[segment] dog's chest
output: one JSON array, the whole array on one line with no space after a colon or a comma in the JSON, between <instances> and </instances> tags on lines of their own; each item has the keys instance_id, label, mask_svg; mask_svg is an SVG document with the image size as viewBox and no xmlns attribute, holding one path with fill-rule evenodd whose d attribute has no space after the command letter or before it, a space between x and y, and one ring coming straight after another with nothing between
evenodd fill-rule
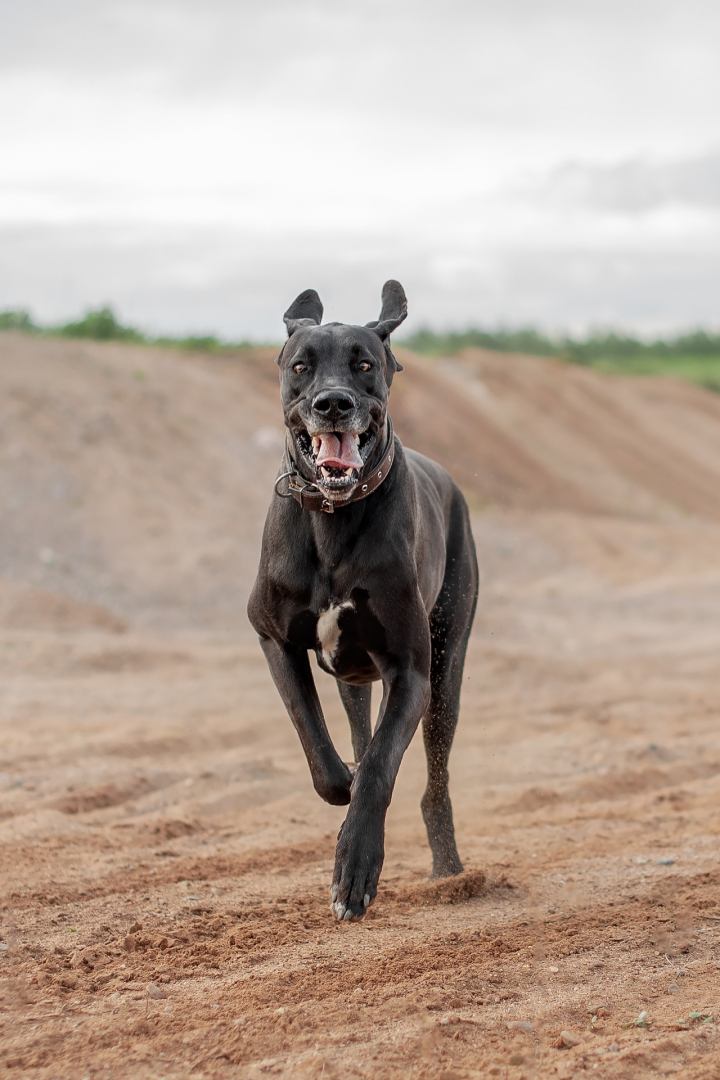
<instances>
[{"instance_id":1,"label":"dog's chest","mask_svg":"<svg viewBox=\"0 0 720 1080\"><path fill-rule=\"evenodd\" d=\"M316 638L324 663L331 671L335 671L335 661L340 645L342 630L341 624L343 613L355 610L355 603L351 600L336 604L330 603L328 607L319 614L316 626Z\"/></svg>"}]
</instances>

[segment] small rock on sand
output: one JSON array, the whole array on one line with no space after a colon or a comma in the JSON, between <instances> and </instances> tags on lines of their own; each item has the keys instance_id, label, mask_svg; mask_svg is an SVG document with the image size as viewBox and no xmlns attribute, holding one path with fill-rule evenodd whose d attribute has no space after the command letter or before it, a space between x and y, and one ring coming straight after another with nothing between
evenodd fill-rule
<instances>
[{"instance_id":1,"label":"small rock on sand","mask_svg":"<svg viewBox=\"0 0 720 1080\"><path fill-rule=\"evenodd\" d=\"M567 1048L571 1048L580 1045L582 1039L578 1036L567 1030L563 1030L560 1034L561 1045Z\"/></svg>"},{"instance_id":2,"label":"small rock on sand","mask_svg":"<svg viewBox=\"0 0 720 1080\"><path fill-rule=\"evenodd\" d=\"M507 1026L509 1030L513 1030L520 1031L526 1034L531 1034L533 1030L532 1022L517 1020L508 1022Z\"/></svg>"},{"instance_id":3,"label":"small rock on sand","mask_svg":"<svg viewBox=\"0 0 720 1080\"><path fill-rule=\"evenodd\" d=\"M153 983L149 983L147 987L148 996L153 999L164 999L167 997L167 993L160 987Z\"/></svg>"}]
</instances>

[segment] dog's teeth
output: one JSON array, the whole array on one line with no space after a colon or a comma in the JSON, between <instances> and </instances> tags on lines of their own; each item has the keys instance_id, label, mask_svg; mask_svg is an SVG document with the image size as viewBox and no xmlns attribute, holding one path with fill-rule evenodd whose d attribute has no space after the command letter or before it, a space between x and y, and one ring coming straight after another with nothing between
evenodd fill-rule
<instances>
[{"instance_id":1,"label":"dog's teeth","mask_svg":"<svg viewBox=\"0 0 720 1080\"><path fill-rule=\"evenodd\" d=\"M321 466L321 472L322 476L326 479L330 478L330 471L327 467Z\"/></svg>"},{"instance_id":2,"label":"dog's teeth","mask_svg":"<svg viewBox=\"0 0 720 1080\"><path fill-rule=\"evenodd\" d=\"M317 455L319 451L321 444L321 438L315 435L312 439L312 448L313 454Z\"/></svg>"},{"instance_id":3,"label":"dog's teeth","mask_svg":"<svg viewBox=\"0 0 720 1080\"><path fill-rule=\"evenodd\" d=\"M360 439L360 435L356 434L353 437L357 445L359 446Z\"/></svg>"},{"instance_id":4,"label":"dog's teeth","mask_svg":"<svg viewBox=\"0 0 720 1080\"><path fill-rule=\"evenodd\" d=\"M347 478L351 477L354 471L355 470L351 467L352 468L346 468L344 471Z\"/></svg>"}]
</instances>

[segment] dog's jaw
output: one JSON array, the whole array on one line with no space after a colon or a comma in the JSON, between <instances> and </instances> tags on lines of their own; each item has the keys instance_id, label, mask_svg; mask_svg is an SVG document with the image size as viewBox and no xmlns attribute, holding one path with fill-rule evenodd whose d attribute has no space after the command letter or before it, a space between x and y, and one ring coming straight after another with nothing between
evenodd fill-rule
<instances>
[{"instance_id":1,"label":"dog's jaw","mask_svg":"<svg viewBox=\"0 0 720 1080\"><path fill-rule=\"evenodd\" d=\"M297 455L296 460L305 466L304 473L331 501L344 501L350 498L361 477L363 470L377 443L377 432L371 424L365 430L357 432L316 430L312 427L297 429L291 432Z\"/></svg>"}]
</instances>

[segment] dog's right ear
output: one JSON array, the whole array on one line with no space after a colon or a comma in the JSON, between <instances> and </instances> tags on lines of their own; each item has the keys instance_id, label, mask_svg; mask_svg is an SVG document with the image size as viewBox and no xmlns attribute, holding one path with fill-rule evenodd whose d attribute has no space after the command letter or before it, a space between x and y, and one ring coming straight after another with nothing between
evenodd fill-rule
<instances>
[{"instance_id":1,"label":"dog's right ear","mask_svg":"<svg viewBox=\"0 0 720 1080\"><path fill-rule=\"evenodd\" d=\"M317 325L321 324L323 313L323 306L318 294L314 289L308 289L300 294L284 314L283 318L287 328L289 337L297 330L304 326Z\"/></svg>"}]
</instances>

